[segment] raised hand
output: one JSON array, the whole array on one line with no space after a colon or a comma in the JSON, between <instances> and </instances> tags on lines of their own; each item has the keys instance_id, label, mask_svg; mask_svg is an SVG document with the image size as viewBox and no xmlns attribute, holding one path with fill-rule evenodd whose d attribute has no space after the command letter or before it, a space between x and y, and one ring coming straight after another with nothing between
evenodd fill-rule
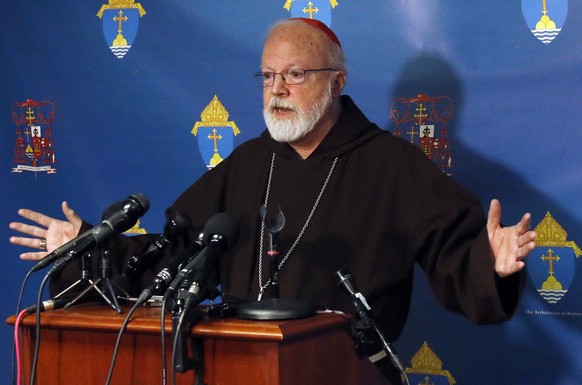
<instances>
[{"instance_id":1,"label":"raised hand","mask_svg":"<svg viewBox=\"0 0 582 385\"><path fill-rule=\"evenodd\" d=\"M16 236L10 237L10 243L39 250L20 254L20 258L24 260L39 260L55 249L67 242L75 238L78 234L82 224L82 219L68 206L67 202L62 202L62 210L68 221L56 219L35 211L27 209L21 209L17 212L21 217L35 223L33 224L28 224L20 222L13 222L9 224L10 228L27 236L28 237Z\"/></svg>"},{"instance_id":2,"label":"raised hand","mask_svg":"<svg viewBox=\"0 0 582 385\"><path fill-rule=\"evenodd\" d=\"M535 241L536 233L529 230L531 217L529 213L524 214L519 222L515 226L505 227L501 227L501 206L499 200L493 199L490 206L487 224L487 228L490 244L494 254L495 266L495 270L500 277L506 277L517 272L522 270L525 266L524 260L535 247Z\"/></svg>"}]
</instances>

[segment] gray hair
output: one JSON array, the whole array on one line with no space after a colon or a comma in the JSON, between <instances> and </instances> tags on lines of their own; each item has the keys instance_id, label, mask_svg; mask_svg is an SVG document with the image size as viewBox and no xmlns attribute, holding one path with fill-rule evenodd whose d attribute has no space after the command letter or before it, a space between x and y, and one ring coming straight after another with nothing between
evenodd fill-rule
<instances>
[{"instance_id":1,"label":"gray hair","mask_svg":"<svg viewBox=\"0 0 582 385\"><path fill-rule=\"evenodd\" d=\"M326 35L326 49L328 56L329 66L334 68L340 71L346 71L346 62L343 50L339 45L334 42L328 37ZM268 31L268 36L270 36L273 32L281 27L289 25L308 25L301 20L295 19L285 19L276 22L272 25Z\"/></svg>"}]
</instances>

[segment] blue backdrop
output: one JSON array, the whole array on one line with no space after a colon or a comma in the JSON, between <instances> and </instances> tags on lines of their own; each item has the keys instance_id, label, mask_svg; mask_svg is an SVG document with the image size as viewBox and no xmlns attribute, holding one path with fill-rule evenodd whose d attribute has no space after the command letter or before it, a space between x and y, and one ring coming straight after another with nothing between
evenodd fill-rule
<instances>
[{"instance_id":1,"label":"blue backdrop","mask_svg":"<svg viewBox=\"0 0 582 385\"><path fill-rule=\"evenodd\" d=\"M541 238L528 263L528 285L514 319L502 325L476 327L460 316L440 310L420 271L415 282L414 300L407 326L396 344L415 384L426 380L435 384L579 384L582 377L582 359L578 351L582 335L582 275L576 274L582 242L582 167L578 161L582 140L578 111L582 86L582 3L574 1L542 0L471 2L460 0L319 0L273 0L196 2L191 0L123 1L26 0L0 3L0 183L2 187L0 246L2 257L0 286L5 299L0 312L4 319L14 313L20 285L31 264L17 259L22 249L9 245L9 222L18 219L16 211L23 206L61 217L60 202L65 199L85 219L96 224L106 206L135 192L142 192L151 200L151 208L139 224L147 232L160 232L165 221L164 210L184 189L205 172L214 151L224 158L230 149L263 131L261 90L255 87L250 75L258 69L265 31L273 21L293 16L317 17L332 27L342 41L350 72L346 90L372 121L417 144L446 172L473 191L488 206L490 198L501 199L504 223L515 223L524 211L530 211ZM0 327L3 384L11 379L11 326ZM40 277L34 276L25 293L25 304L34 303ZM207 142L215 127L225 142ZM428 370L426 362L435 363L439 370Z\"/></svg>"}]
</instances>

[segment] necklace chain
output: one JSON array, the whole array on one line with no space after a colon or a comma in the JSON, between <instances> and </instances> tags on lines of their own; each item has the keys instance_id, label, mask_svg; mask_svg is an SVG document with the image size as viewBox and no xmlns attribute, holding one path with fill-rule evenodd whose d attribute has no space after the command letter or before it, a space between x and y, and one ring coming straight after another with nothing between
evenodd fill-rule
<instances>
[{"instance_id":1,"label":"necklace chain","mask_svg":"<svg viewBox=\"0 0 582 385\"><path fill-rule=\"evenodd\" d=\"M324 193L335 168L338 158L337 156L333 162L333 163L309 215L300 232L292 245L277 267L277 273L281 270L283 266L289 258L291 254L299 243L309 224L317 208ZM261 223L260 239L259 254L259 270L258 274L259 290L258 300L260 300L265 290L271 283L271 278L263 285L262 281L263 271L262 267L264 238L265 226L263 220ZM268 203L275 160L275 153L273 153L271 160L264 206L266 210Z\"/></svg>"}]
</instances>

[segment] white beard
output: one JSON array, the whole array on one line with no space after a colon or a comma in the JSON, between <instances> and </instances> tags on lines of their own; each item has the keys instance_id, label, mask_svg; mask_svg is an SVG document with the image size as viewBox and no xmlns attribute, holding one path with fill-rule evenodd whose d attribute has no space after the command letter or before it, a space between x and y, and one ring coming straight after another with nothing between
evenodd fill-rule
<instances>
[{"instance_id":1,"label":"white beard","mask_svg":"<svg viewBox=\"0 0 582 385\"><path fill-rule=\"evenodd\" d=\"M282 142L293 143L303 138L314 129L316 125L328 109L332 102L332 85L330 81L327 92L310 108L305 111L301 111L298 107L286 99L275 96L270 101L269 106L264 108L263 113L264 119L271 136L275 141ZM295 112L296 116L289 119L279 119L273 116L270 109L278 107L289 109Z\"/></svg>"}]
</instances>

